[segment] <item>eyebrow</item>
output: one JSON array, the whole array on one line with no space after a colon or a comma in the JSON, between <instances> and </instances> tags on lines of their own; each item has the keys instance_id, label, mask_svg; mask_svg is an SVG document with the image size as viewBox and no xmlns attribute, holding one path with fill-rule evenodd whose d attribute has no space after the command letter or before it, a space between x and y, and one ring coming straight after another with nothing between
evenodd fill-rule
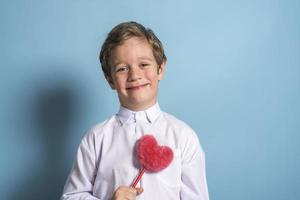
<instances>
[{"instance_id":1,"label":"eyebrow","mask_svg":"<svg viewBox=\"0 0 300 200\"><path fill-rule=\"evenodd\" d=\"M153 58L142 56L144 57L138 57L138 59L152 61L154 61L154 59L151 59Z\"/></svg>"},{"instance_id":2,"label":"eyebrow","mask_svg":"<svg viewBox=\"0 0 300 200\"><path fill-rule=\"evenodd\" d=\"M115 67L125 62L119 61L116 62L111 64L114 68Z\"/></svg>"}]
</instances>

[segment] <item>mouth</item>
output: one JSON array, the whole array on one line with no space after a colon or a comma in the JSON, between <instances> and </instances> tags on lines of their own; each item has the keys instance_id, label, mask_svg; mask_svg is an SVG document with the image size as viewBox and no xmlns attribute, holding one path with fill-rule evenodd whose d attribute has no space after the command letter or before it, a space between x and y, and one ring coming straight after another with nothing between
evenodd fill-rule
<instances>
[{"instance_id":1,"label":"mouth","mask_svg":"<svg viewBox=\"0 0 300 200\"><path fill-rule=\"evenodd\" d=\"M147 86L148 85L150 84L148 83L139 85L133 86L132 86L125 88L128 90L135 91L133 90L138 90L142 88Z\"/></svg>"}]
</instances>

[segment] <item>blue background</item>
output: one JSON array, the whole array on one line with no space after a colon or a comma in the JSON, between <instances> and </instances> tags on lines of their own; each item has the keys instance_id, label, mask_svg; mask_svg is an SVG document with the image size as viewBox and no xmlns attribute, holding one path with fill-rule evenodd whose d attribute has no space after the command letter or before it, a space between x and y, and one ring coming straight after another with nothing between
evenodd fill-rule
<instances>
[{"instance_id":1,"label":"blue background","mask_svg":"<svg viewBox=\"0 0 300 200\"><path fill-rule=\"evenodd\" d=\"M211 200L250 200L254 199L293 200L300 199L300 38L300 0L268 0L188 1L154 0L150 1L132 0L124 1L76 0L10 1L2 0L0 6L0 61L1 65L0 104L0 199L7 200L59 199L78 145L83 135L88 128L114 114L118 109L118 98L105 81L98 60L98 53L105 36L113 26L124 21L135 20L153 29L164 44L168 60L166 75L160 86L159 99L161 108L187 122L198 134L207 158L207 177Z\"/></svg>"}]
</instances>

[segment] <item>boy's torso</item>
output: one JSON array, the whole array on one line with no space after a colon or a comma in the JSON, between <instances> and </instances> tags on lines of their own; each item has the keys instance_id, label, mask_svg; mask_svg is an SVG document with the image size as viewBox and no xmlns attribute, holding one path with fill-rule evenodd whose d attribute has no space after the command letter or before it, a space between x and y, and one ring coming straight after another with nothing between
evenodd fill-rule
<instances>
[{"instance_id":1,"label":"boy's torso","mask_svg":"<svg viewBox=\"0 0 300 200\"><path fill-rule=\"evenodd\" d=\"M108 199L119 185L130 185L139 171L140 167L135 158L134 149L137 140L145 134L152 134L157 140L160 145L167 145L174 151L174 157L172 163L165 169L157 173L145 173L138 186L145 188L144 192L137 198L144 199L170 199L174 200L180 198L181 171L181 167L185 154L190 153L185 150L186 143L194 142L195 133L183 122L166 113L161 112L154 122L150 123L142 118L139 120L128 123L122 124L117 115L94 127L92 133L94 140L96 157L97 159L97 171L94 185L93 194L101 199Z\"/></svg>"}]
</instances>

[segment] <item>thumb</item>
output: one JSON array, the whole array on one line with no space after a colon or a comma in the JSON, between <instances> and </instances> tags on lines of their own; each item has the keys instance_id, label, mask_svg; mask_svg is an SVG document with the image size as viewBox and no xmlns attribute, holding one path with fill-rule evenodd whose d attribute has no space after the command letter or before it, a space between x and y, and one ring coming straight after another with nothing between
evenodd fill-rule
<instances>
[{"instance_id":1,"label":"thumb","mask_svg":"<svg viewBox=\"0 0 300 200\"><path fill-rule=\"evenodd\" d=\"M136 192L136 195L138 195L142 193L144 191L143 188L135 188Z\"/></svg>"}]
</instances>

